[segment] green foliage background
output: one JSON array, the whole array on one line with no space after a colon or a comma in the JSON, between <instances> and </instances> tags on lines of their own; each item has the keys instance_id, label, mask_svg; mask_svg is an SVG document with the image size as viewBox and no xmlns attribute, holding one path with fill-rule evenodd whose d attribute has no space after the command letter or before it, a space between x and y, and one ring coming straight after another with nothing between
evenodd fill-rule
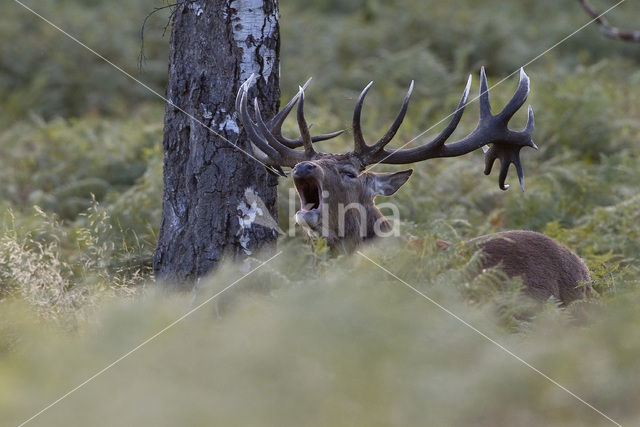
<instances>
[{"instance_id":1,"label":"green foliage background","mask_svg":"<svg viewBox=\"0 0 640 427\"><path fill-rule=\"evenodd\" d=\"M529 100L536 113L535 150L523 151L527 191L520 193L512 170L510 191L499 191L496 174L484 178L481 153L414 165L415 175L394 198L402 215L402 238L379 241L365 249L365 254L490 336L618 422L628 426L640 423L639 336L640 158L640 46L606 39L591 25L543 55L536 57L589 21L575 0L520 2L455 0L446 1L313 0L281 3L283 100L294 94L298 84L313 75L307 103L308 117L320 131L348 128L355 99L363 86L374 80L363 115L365 135L371 140L385 133L412 78L417 82L409 112L394 144L401 144L428 130L416 143L437 133L456 104L468 75L486 66L495 110L513 94L518 68L524 64L533 84ZM282 425L608 425L609 421L359 256L332 258L312 253L298 231L297 237L282 236L279 257L33 421L45 425ZM201 282L194 295L167 295L156 289L151 276L151 258L160 221L163 103L157 97L11 1L0 16L0 379L1 425L17 425L256 266L267 254L238 265L230 264ZM463 242L476 235L511 228L539 230L569 245L588 262L598 296L561 310L553 300L537 306L520 296L519 283L491 270L474 277L479 259ZM33 0L26 4L159 92L164 94L169 36L162 37L170 9L155 14L146 24L144 73L139 73L140 27L146 15L164 3L151 1ZM637 27L640 15L630 0L611 13L610 20L622 27ZM280 223L289 229L289 180L281 181ZM477 107L471 103L454 138L472 131L477 119ZM325 151L346 151L351 145L348 135L322 144ZM437 238L458 243L456 251L440 252L436 247ZM525 124L524 111L511 123L514 128ZM603 11L611 2L592 2Z\"/></svg>"}]
</instances>

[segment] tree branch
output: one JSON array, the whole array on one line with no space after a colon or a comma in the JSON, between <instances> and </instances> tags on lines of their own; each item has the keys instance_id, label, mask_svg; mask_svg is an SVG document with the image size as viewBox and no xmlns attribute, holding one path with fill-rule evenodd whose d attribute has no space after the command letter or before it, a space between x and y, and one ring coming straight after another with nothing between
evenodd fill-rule
<instances>
[{"instance_id":1,"label":"tree branch","mask_svg":"<svg viewBox=\"0 0 640 427\"><path fill-rule=\"evenodd\" d=\"M146 24L149 18L156 13L163 10L168 8L171 9L169 17L162 34L162 37L164 37L168 28L171 24L176 11L176 7L186 2L186 0L159 7L155 7L153 11L152 11L145 17L140 30L140 51L138 61L138 71L142 73L144 65L146 61L146 57L144 53L144 33Z\"/></svg>"},{"instance_id":2,"label":"tree branch","mask_svg":"<svg viewBox=\"0 0 640 427\"><path fill-rule=\"evenodd\" d=\"M606 18L599 13L589 4L587 0L578 0L587 13L592 16L600 27L600 31L607 37L620 40L634 42L640 42L640 30L626 30L620 29L611 25Z\"/></svg>"}]
</instances>

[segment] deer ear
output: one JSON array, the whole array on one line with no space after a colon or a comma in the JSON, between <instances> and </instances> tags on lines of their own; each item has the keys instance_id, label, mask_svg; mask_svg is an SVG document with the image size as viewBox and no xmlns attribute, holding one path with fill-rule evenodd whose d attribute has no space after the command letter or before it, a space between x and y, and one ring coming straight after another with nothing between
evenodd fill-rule
<instances>
[{"instance_id":1,"label":"deer ear","mask_svg":"<svg viewBox=\"0 0 640 427\"><path fill-rule=\"evenodd\" d=\"M409 178L414 170L411 169L394 173L371 173L373 195L380 195L389 196L394 194Z\"/></svg>"}]
</instances>

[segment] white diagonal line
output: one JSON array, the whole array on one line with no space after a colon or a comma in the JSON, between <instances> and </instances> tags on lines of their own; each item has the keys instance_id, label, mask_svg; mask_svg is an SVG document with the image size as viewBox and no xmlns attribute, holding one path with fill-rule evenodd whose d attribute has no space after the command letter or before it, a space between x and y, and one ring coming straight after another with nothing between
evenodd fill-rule
<instances>
[{"instance_id":1,"label":"white diagonal line","mask_svg":"<svg viewBox=\"0 0 640 427\"><path fill-rule=\"evenodd\" d=\"M620 0L620 1L596 17L586 23L579 28L539 54L535 57L524 64L515 71L508 75L492 86L487 89L488 92L504 82L512 76L519 72L520 69L526 67L536 61L549 52L565 42L591 24L595 22L606 14L627 0ZM464 106L457 109L404 144L394 150L399 150L404 148L424 135L468 105L479 99L485 92L483 92L466 103ZM367 171L380 164L385 160L392 155L390 154L379 161L367 167L364 171Z\"/></svg>"},{"instance_id":2,"label":"white diagonal line","mask_svg":"<svg viewBox=\"0 0 640 427\"><path fill-rule=\"evenodd\" d=\"M596 412L614 424L621 427L621 424L615 421L604 413L582 398L535 367L507 348L451 311L405 281L360 251L357 251L358 254L412 290L458 321L484 338L526 366L572 396Z\"/></svg>"},{"instance_id":3,"label":"white diagonal line","mask_svg":"<svg viewBox=\"0 0 640 427\"><path fill-rule=\"evenodd\" d=\"M51 403L29 418L21 423L18 427L22 427L40 415L66 398L70 395L90 382L144 346L162 334L223 293L263 266L282 254L282 250L253 269L195 307L135 347L121 356L111 363L78 385L73 388Z\"/></svg>"},{"instance_id":4,"label":"white diagonal line","mask_svg":"<svg viewBox=\"0 0 640 427\"><path fill-rule=\"evenodd\" d=\"M12 0L57 30L72 40L76 43L95 55L120 72L149 91L199 124L252 159L261 164L269 170L272 168L261 161L253 155L232 142L209 126L177 105L172 101L167 98L111 61L84 43L49 20L26 5L19 0Z\"/></svg>"}]
</instances>

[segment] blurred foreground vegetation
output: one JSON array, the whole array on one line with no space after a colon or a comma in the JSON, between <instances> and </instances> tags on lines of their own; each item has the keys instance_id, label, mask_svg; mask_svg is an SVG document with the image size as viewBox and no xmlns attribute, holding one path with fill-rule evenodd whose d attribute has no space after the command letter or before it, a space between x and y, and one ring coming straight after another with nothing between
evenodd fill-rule
<instances>
[{"instance_id":1,"label":"blurred foreground vegetation","mask_svg":"<svg viewBox=\"0 0 640 427\"><path fill-rule=\"evenodd\" d=\"M499 191L496 174L484 178L481 153L415 165L414 176L393 199L401 209L403 237L377 242L365 250L367 255L475 326L623 425L640 424L640 326L640 262L640 46L604 39L594 27L588 27L525 68L533 83L529 101L536 111L536 151L522 151L528 191L520 194L513 170L510 175L511 191ZM359 256L331 259L313 255L301 235L281 238L282 255L32 422L43 425L254 425L258 424L353 425L608 425L605 419ZM0 421L15 426L268 258L267 254L240 265L229 264L200 284L194 295L165 295L154 286L150 264L161 213L163 102L16 4L7 4L0 22L0 53ZM348 128L355 99L367 81L376 80L363 113L365 134L372 140L383 133L395 114L410 80L417 80L412 105L394 144L409 141L452 112L470 72L477 88L479 67L485 65L491 84L496 84L589 20L575 1L516 2L315 0L281 3L283 96L291 96L300 82L314 76L307 103L308 115L320 131ZM511 227L542 231L574 248L589 264L598 296L561 310L553 300L537 306L519 296L519 283L491 270L473 278L478 258L462 243L466 238ZM158 91L164 93L168 36L162 37L169 9L156 13L146 24L144 73L137 72L142 20L162 2L30 1L31 7ZM622 27L634 27L640 17L631 4L623 4L609 18ZM492 90L494 111L513 94L515 76ZM477 106L471 103L454 138L472 131L477 119ZM280 223L287 230L289 181L281 181ZM352 145L348 137L322 144L325 151L346 151ZM437 238L459 243L457 252L436 250ZM511 126L524 125L524 110ZM440 123L426 134L435 135L446 123ZM611 3L592 2L603 11Z\"/></svg>"}]
</instances>

